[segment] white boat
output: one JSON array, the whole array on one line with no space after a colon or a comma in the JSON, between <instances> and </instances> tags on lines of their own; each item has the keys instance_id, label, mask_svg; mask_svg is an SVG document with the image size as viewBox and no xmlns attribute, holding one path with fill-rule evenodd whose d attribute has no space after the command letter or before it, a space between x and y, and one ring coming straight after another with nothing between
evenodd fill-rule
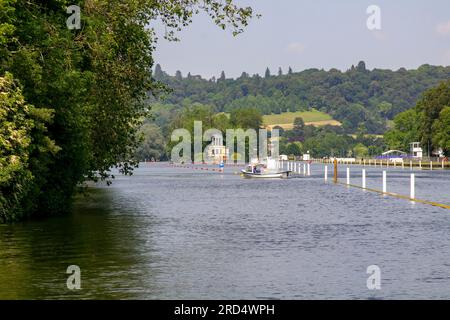
<instances>
[{"instance_id":1,"label":"white boat","mask_svg":"<svg viewBox=\"0 0 450 320\"><path fill-rule=\"evenodd\" d=\"M246 167L246 168L241 170L242 176L246 178L287 178L291 171L287 170L282 171L278 170L276 165L276 161L272 159L268 159L266 163L253 162Z\"/></svg>"}]
</instances>

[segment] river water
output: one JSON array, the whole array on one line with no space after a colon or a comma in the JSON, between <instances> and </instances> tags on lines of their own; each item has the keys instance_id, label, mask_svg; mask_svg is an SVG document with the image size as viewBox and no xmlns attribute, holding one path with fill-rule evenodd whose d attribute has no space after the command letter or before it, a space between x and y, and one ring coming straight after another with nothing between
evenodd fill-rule
<instances>
[{"instance_id":1,"label":"river water","mask_svg":"<svg viewBox=\"0 0 450 320\"><path fill-rule=\"evenodd\" d=\"M312 164L312 175L280 180L262 180L243 179L237 173L239 167L226 167L224 173L171 167L163 163L141 165L132 177L118 176L111 186L99 184L90 188L87 197L78 197L72 213L61 217L0 226L0 299L109 299L363 299L450 298L450 210L391 197L327 182L323 178L323 165ZM416 198L450 204L450 171L416 171ZM409 169L388 168L388 191L409 195ZM68 265L78 265L81 270L81 290L69 290L66 285ZM367 268L376 264L381 270L381 290L367 289ZM381 189L381 168L368 168L367 187ZM360 184L360 166L351 166L351 183ZM343 167L339 175L344 182L345 171Z\"/></svg>"}]
</instances>

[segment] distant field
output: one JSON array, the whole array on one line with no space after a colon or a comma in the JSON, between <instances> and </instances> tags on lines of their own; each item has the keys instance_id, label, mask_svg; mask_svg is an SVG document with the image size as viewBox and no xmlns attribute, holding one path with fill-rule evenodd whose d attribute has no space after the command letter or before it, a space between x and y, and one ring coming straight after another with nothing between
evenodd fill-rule
<instances>
[{"instance_id":1,"label":"distant field","mask_svg":"<svg viewBox=\"0 0 450 320\"><path fill-rule=\"evenodd\" d=\"M287 112L279 114L263 115L263 122L266 127L272 128L275 126L279 126L286 130L289 130L293 128L293 122L296 117L302 117L306 125L321 126L328 125L341 126L340 122L336 121L329 115L325 113L315 110L309 111Z\"/></svg>"}]
</instances>

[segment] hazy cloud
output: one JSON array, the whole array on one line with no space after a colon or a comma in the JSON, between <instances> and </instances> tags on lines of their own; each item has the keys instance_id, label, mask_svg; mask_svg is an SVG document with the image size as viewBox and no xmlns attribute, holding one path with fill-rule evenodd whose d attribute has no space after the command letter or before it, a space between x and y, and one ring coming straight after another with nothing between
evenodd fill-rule
<instances>
[{"instance_id":1,"label":"hazy cloud","mask_svg":"<svg viewBox=\"0 0 450 320\"><path fill-rule=\"evenodd\" d=\"M293 54L300 54L304 52L305 50L305 46L302 44L298 42L293 42L289 44L286 49L287 52Z\"/></svg>"},{"instance_id":2,"label":"hazy cloud","mask_svg":"<svg viewBox=\"0 0 450 320\"><path fill-rule=\"evenodd\" d=\"M437 33L441 35L450 35L450 21L448 21L437 25L436 30Z\"/></svg>"}]
</instances>

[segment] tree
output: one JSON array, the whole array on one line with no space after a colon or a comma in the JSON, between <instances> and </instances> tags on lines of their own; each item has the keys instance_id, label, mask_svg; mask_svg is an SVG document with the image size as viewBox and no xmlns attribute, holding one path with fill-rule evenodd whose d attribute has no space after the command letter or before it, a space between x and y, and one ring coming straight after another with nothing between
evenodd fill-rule
<instances>
[{"instance_id":1,"label":"tree","mask_svg":"<svg viewBox=\"0 0 450 320\"><path fill-rule=\"evenodd\" d=\"M365 120L366 116L366 111L363 105L354 103L356 104L352 104L346 108L339 111L341 112L337 114L343 119L343 126L348 132L352 132L356 130L358 128L359 124Z\"/></svg>"},{"instance_id":2,"label":"tree","mask_svg":"<svg viewBox=\"0 0 450 320\"><path fill-rule=\"evenodd\" d=\"M282 76L283 74L282 69L283 68L279 67L278 72L278 76Z\"/></svg>"},{"instance_id":3,"label":"tree","mask_svg":"<svg viewBox=\"0 0 450 320\"><path fill-rule=\"evenodd\" d=\"M231 1L224 2L216 0L206 1L192 0L180 2L176 0L158 1L137 0L123 1L77 1L81 8L82 16L82 29L70 31L64 23L67 19L66 8L71 2L64 0L39 1L35 0L0 1L0 77L10 72L21 87L25 105L33 105L33 115L39 117L33 130L37 135L31 142L34 151L29 153L28 166L33 177L33 192L29 194L28 201L34 206L26 209L26 214L59 214L70 210L71 201L78 184L88 179L109 181L113 177L110 172L111 167L117 167L121 173L130 174L137 163L132 157L139 142L137 132L149 109L149 96L155 96L168 91L162 84L152 79L153 51L156 44L155 30L148 27L153 19L160 19L167 28L166 38L170 40L176 39L175 31L189 24L193 15L204 10L220 28L230 27L234 35L240 33L253 15L252 9L238 7ZM39 143L53 141L59 152L39 152L45 149ZM11 206L4 206L7 219L18 218ZM53 109L53 119L44 135L44 124L50 117L47 112L48 108ZM17 128L21 127L20 117L12 121ZM13 195L7 193L6 201L12 200ZM5 107L2 100L1 111Z\"/></svg>"},{"instance_id":4,"label":"tree","mask_svg":"<svg viewBox=\"0 0 450 320\"><path fill-rule=\"evenodd\" d=\"M46 131L53 118L53 110L41 108L37 109L33 106L26 103L22 94L22 90L14 82L12 74L6 72L5 77L0 77L0 199L0 223L8 222L28 216L31 211L35 209L34 199L39 191L39 177L34 176L35 166L45 165L48 154L55 154L60 150L48 136Z\"/></svg>"},{"instance_id":5,"label":"tree","mask_svg":"<svg viewBox=\"0 0 450 320\"><path fill-rule=\"evenodd\" d=\"M298 141L304 141L304 134L305 124L302 117L296 117L294 120L292 134L292 139Z\"/></svg>"},{"instance_id":6,"label":"tree","mask_svg":"<svg viewBox=\"0 0 450 320\"><path fill-rule=\"evenodd\" d=\"M279 130L279 135L282 136L284 135L285 131L283 128L283 127L277 125L273 127L272 130L277 129L275 130Z\"/></svg>"},{"instance_id":7,"label":"tree","mask_svg":"<svg viewBox=\"0 0 450 320\"><path fill-rule=\"evenodd\" d=\"M270 72L269 68L267 66L265 73L265 78L270 78L271 75Z\"/></svg>"},{"instance_id":8,"label":"tree","mask_svg":"<svg viewBox=\"0 0 450 320\"><path fill-rule=\"evenodd\" d=\"M288 74L291 75L293 74L293 71L291 67L289 65Z\"/></svg>"},{"instance_id":9,"label":"tree","mask_svg":"<svg viewBox=\"0 0 450 320\"><path fill-rule=\"evenodd\" d=\"M339 156L347 156L349 151L351 150L350 145L350 141L352 138L347 137L338 135L330 132L328 132L306 139L303 145L305 150L309 150L313 157Z\"/></svg>"},{"instance_id":10,"label":"tree","mask_svg":"<svg viewBox=\"0 0 450 320\"><path fill-rule=\"evenodd\" d=\"M391 118L393 109L393 105L391 103L384 101L378 105L378 110L380 111L381 115L387 119Z\"/></svg>"},{"instance_id":11,"label":"tree","mask_svg":"<svg viewBox=\"0 0 450 320\"><path fill-rule=\"evenodd\" d=\"M442 148L445 155L449 156L450 150L450 106L445 106L441 111L438 119L434 123L432 128L433 130L433 145Z\"/></svg>"},{"instance_id":12,"label":"tree","mask_svg":"<svg viewBox=\"0 0 450 320\"><path fill-rule=\"evenodd\" d=\"M366 66L364 61L360 61L357 66L356 69L358 71L362 72L366 71Z\"/></svg>"},{"instance_id":13,"label":"tree","mask_svg":"<svg viewBox=\"0 0 450 320\"><path fill-rule=\"evenodd\" d=\"M262 116L260 112L255 108L246 108L244 109L239 109L233 110L230 114L230 121L232 125L236 128L249 129L249 128L257 130L261 127L262 123Z\"/></svg>"},{"instance_id":14,"label":"tree","mask_svg":"<svg viewBox=\"0 0 450 320\"><path fill-rule=\"evenodd\" d=\"M247 79L249 76L247 72L242 72L241 76L239 77L242 79Z\"/></svg>"},{"instance_id":15,"label":"tree","mask_svg":"<svg viewBox=\"0 0 450 320\"><path fill-rule=\"evenodd\" d=\"M230 128L230 121L227 115L223 113L218 113L220 114L216 114L213 118L213 127L219 130L225 135L226 129Z\"/></svg>"},{"instance_id":16,"label":"tree","mask_svg":"<svg viewBox=\"0 0 450 320\"><path fill-rule=\"evenodd\" d=\"M225 72L223 71L222 71L220 76L218 80L222 81L226 80Z\"/></svg>"},{"instance_id":17,"label":"tree","mask_svg":"<svg viewBox=\"0 0 450 320\"><path fill-rule=\"evenodd\" d=\"M417 113L415 109L411 109L397 115L394 119L394 128L385 133L384 138L386 142L390 149L400 150L405 151L409 151L409 144L412 142L419 141L420 137L419 128L421 120L420 114Z\"/></svg>"},{"instance_id":18,"label":"tree","mask_svg":"<svg viewBox=\"0 0 450 320\"><path fill-rule=\"evenodd\" d=\"M437 140L433 138L433 126L435 122L439 117L441 112L445 106L450 106L450 80L440 83L437 87L430 89L423 94L416 106L417 112L421 114L421 120L419 131L421 138L422 145L430 146L429 151L433 150L434 146L433 140Z\"/></svg>"},{"instance_id":19,"label":"tree","mask_svg":"<svg viewBox=\"0 0 450 320\"><path fill-rule=\"evenodd\" d=\"M183 80L181 71L177 70L175 76L175 77L178 81L182 81Z\"/></svg>"},{"instance_id":20,"label":"tree","mask_svg":"<svg viewBox=\"0 0 450 320\"><path fill-rule=\"evenodd\" d=\"M359 143L355 145L353 149L354 151L355 156L361 158L367 157L369 154L368 146L367 148L363 143Z\"/></svg>"},{"instance_id":21,"label":"tree","mask_svg":"<svg viewBox=\"0 0 450 320\"><path fill-rule=\"evenodd\" d=\"M156 64L154 74L154 78L157 80L162 80L162 79L164 75L164 74L160 65L161 64Z\"/></svg>"},{"instance_id":22,"label":"tree","mask_svg":"<svg viewBox=\"0 0 450 320\"><path fill-rule=\"evenodd\" d=\"M302 153L302 144L299 142L293 142L287 144L285 149L284 152L285 153L289 155L300 156Z\"/></svg>"},{"instance_id":23,"label":"tree","mask_svg":"<svg viewBox=\"0 0 450 320\"><path fill-rule=\"evenodd\" d=\"M142 141L136 150L136 156L139 161L143 161L158 160L164 159L165 155L165 149L166 145L160 128L156 125L147 123L140 128L139 133L141 135Z\"/></svg>"}]
</instances>

